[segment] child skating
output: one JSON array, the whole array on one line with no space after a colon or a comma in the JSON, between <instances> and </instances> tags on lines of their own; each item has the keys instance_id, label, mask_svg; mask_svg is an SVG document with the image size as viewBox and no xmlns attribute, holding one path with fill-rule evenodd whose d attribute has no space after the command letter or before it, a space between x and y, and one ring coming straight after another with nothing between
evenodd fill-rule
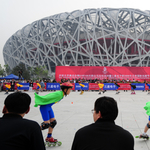
<instances>
[{"instance_id":1,"label":"child skating","mask_svg":"<svg viewBox=\"0 0 150 150\"><path fill-rule=\"evenodd\" d=\"M23 87L24 86L18 83L16 84L17 88L17 91L19 91L19 87Z\"/></svg>"},{"instance_id":2,"label":"child skating","mask_svg":"<svg viewBox=\"0 0 150 150\"><path fill-rule=\"evenodd\" d=\"M47 142L51 144L51 143L61 145L61 143L56 140L58 139L54 139L52 136L52 134L53 130L57 123L56 121L52 107L52 105L58 102L64 98L62 97L69 95L73 86L71 83L67 82L61 84L61 91L57 91L52 93L50 93L44 96L41 96L36 93L35 94L35 105L34 105L35 107L40 106L40 111L44 122L41 124L41 128L42 130L47 129L48 129L48 132L46 140L45 138L46 142Z\"/></svg>"},{"instance_id":3,"label":"child skating","mask_svg":"<svg viewBox=\"0 0 150 150\"><path fill-rule=\"evenodd\" d=\"M41 87L41 86L38 80L36 82L37 86L35 90L37 95L38 93L39 95L39 90Z\"/></svg>"},{"instance_id":4,"label":"child skating","mask_svg":"<svg viewBox=\"0 0 150 150\"><path fill-rule=\"evenodd\" d=\"M144 130L145 131L141 134L139 135L141 136L136 136L136 138L150 139L149 138L149 134L148 136L147 132L150 127L150 102L147 102L145 107L144 108L146 111L147 116L148 114L148 122L145 127Z\"/></svg>"},{"instance_id":5,"label":"child skating","mask_svg":"<svg viewBox=\"0 0 150 150\"><path fill-rule=\"evenodd\" d=\"M8 94L8 90L12 87L11 86L10 84L5 84L6 89L6 93L4 94Z\"/></svg>"},{"instance_id":6,"label":"child skating","mask_svg":"<svg viewBox=\"0 0 150 150\"><path fill-rule=\"evenodd\" d=\"M99 88L99 93L97 94L101 94L101 92L105 93L106 91L107 90L103 90L104 84L99 82L100 81L96 82L98 84Z\"/></svg>"},{"instance_id":7,"label":"child skating","mask_svg":"<svg viewBox=\"0 0 150 150\"><path fill-rule=\"evenodd\" d=\"M148 87L148 94L150 94L150 84L146 83L146 84Z\"/></svg>"},{"instance_id":8,"label":"child skating","mask_svg":"<svg viewBox=\"0 0 150 150\"><path fill-rule=\"evenodd\" d=\"M134 90L136 89L136 85L133 85L132 83L130 84L131 88L131 94L136 94Z\"/></svg>"},{"instance_id":9,"label":"child skating","mask_svg":"<svg viewBox=\"0 0 150 150\"><path fill-rule=\"evenodd\" d=\"M85 87L85 85L81 84L81 81L78 81L78 82L81 87L80 91L81 91L80 95L82 95L84 92L83 87Z\"/></svg>"},{"instance_id":10,"label":"child skating","mask_svg":"<svg viewBox=\"0 0 150 150\"><path fill-rule=\"evenodd\" d=\"M115 81L114 83L116 86L116 94L119 94L121 92L117 89L119 89L120 85L116 83L118 82Z\"/></svg>"}]
</instances>

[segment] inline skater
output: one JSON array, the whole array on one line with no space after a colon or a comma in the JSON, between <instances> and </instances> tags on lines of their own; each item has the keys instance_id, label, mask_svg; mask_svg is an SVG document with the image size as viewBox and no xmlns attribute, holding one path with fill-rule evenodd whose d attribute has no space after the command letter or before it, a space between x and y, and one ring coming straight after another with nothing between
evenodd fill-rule
<instances>
[{"instance_id":1,"label":"inline skater","mask_svg":"<svg viewBox=\"0 0 150 150\"><path fill-rule=\"evenodd\" d=\"M8 94L8 90L12 87L11 86L10 84L5 84L6 89L6 93L4 94Z\"/></svg>"},{"instance_id":2,"label":"inline skater","mask_svg":"<svg viewBox=\"0 0 150 150\"><path fill-rule=\"evenodd\" d=\"M81 87L80 91L81 91L80 95L82 95L84 92L83 87L85 87L85 85L81 84L81 81L78 81L78 82Z\"/></svg>"},{"instance_id":3,"label":"inline skater","mask_svg":"<svg viewBox=\"0 0 150 150\"><path fill-rule=\"evenodd\" d=\"M106 91L107 90L103 90L104 84L102 83L100 83L100 81L95 82L98 84L99 88L99 93L97 94L101 94L101 92L105 93Z\"/></svg>"},{"instance_id":4,"label":"inline skater","mask_svg":"<svg viewBox=\"0 0 150 150\"><path fill-rule=\"evenodd\" d=\"M119 89L120 85L116 83L118 82L115 81L114 83L116 86L116 94L119 94L121 92L117 89Z\"/></svg>"},{"instance_id":5,"label":"inline skater","mask_svg":"<svg viewBox=\"0 0 150 150\"><path fill-rule=\"evenodd\" d=\"M35 90L37 95L38 93L39 95L39 90L41 87L41 86L38 80L36 82L37 86Z\"/></svg>"},{"instance_id":6,"label":"inline skater","mask_svg":"<svg viewBox=\"0 0 150 150\"><path fill-rule=\"evenodd\" d=\"M146 83L146 84L148 87L148 94L150 94L150 84Z\"/></svg>"},{"instance_id":7,"label":"inline skater","mask_svg":"<svg viewBox=\"0 0 150 150\"><path fill-rule=\"evenodd\" d=\"M141 135L137 137L141 138L144 138L149 139L149 134L148 136L147 132L150 127L150 102L147 102L145 107L144 108L147 112L146 113L149 117L148 118L148 122L145 127L144 130L145 131L141 134L139 134Z\"/></svg>"},{"instance_id":8,"label":"inline skater","mask_svg":"<svg viewBox=\"0 0 150 150\"><path fill-rule=\"evenodd\" d=\"M131 90L131 94L136 94L134 90L136 89L136 85L134 85L131 83L130 82Z\"/></svg>"},{"instance_id":9,"label":"inline skater","mask_svg":"<svg viewBox=\"0 0 150 150\"><path fill-rule=\"evenodd\" d=\"M19 87L23 87L24 86L18 83L16 83L17 89L17 91L19 91Z\"/></svg>"},{"instance_id":10,"label":"inline skater","mask_svg":"<svg viewBox=\"0 0 150 150\"><path fill-rule=\"evenodd\" d=\"M56 121L52 107L52 105L62 100L64 96L65 96L69 95L73 86L70 82L66 82L61 84L61 91L57 91L52 93L50 93L44 96L41 96L36 93L34 93L35 95L35 105L34 105L35 107L40 106L40 111L44 122L42 123L41 124L41 130L48 129L48 133L47 135L46 142L57 143L58 141L52 137L52 134L53 130L57 123Z\"/></svg>"}]
</instances>

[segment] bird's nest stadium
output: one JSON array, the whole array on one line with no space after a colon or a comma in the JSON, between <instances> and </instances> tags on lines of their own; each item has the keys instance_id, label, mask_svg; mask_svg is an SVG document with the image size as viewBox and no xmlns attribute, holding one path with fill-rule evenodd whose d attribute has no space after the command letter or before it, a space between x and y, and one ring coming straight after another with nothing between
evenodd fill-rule
<instances>
[{"instance_id":1,"label":"bird's nest stadium","mask_svg":"<svg viewBox=\"0 0 150 150\"><path fill-rule=\"evenodd\" d=\"M9 38L4 46L3 51L4 60L5 64L8 64L11 69L20 63L23 63L27 66L33 67L38 65L39 66L46 66L50 73L55 72L55 66L63 66L67 65L72 66L136 66L150 66L150 11L143 11L135 9L124 8L120 9L106 8L99 9L91 9L77 10L70 13L67 12L47 17L36 21L24 27Z\"/></svg>"}]
</instances>

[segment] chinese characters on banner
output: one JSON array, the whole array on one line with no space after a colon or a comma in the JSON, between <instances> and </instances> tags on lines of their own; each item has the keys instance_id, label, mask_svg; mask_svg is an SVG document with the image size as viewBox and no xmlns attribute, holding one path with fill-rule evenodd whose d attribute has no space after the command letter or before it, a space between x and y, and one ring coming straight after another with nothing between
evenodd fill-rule
<instances>
[{"instance_id":1,"label":"chinese characters on banner","mask_svg":"<svg viewBox=\"0 0 150 150\"><path fill-rule=\"evenodd\" d=\"M149 80L150 78L150 67L106 67L88 66L56 66L55 78L57 80L55 81L59 81L63 78L72 79L78 78L91 79L101 79L99 80L108 79L119 79L142 80Z\"/></svg>"},{"instance_id":2,"label":"chinese characters on banner","mask_svg":"<svg viewBox=\"0 0 150 150\"><path fill-rule=\"evenodd\" d=\"M98 84L94 83L81 83L85 85L86 86L81 89L83 90L99 90L99 88ZM53 90L51 91L56 90L60 90L60 84L58 83L47 83L46 86L46 90ZM116 90L117 86L113 83L104 83L104 85L103 89L106 90ZM117 83L120 85L119 90L131 90L131 87L129 83ZM132 83L136 85L136 89L134 90L144 90L148 87L143 83ZM72 90L80 90L81 88L81 86L77 83L73 83L72 82L73 86Z\"/></svg>"}]
</instances>

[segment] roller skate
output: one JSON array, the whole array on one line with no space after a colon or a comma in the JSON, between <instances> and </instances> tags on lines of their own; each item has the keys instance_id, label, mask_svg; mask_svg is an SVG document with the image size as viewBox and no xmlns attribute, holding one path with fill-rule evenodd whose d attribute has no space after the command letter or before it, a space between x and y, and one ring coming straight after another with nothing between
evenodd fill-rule
<instances>
[{"instance_id":1,"label":"roller skate","mask_svg":"<svg viewBox=\"0 0 150 150\"><path fill-rule=\"evenodd\" d=\"M36 94L39 94L38 90L37 92L36 90Z\"/></svg>"},{"instance_id":2,"label":"roller skate","mask_svg":"<svg viewBox=\"0 0 150 150\"><path fill-rule=\"evenodd\" d=\"M101 94L101 92L97 93L100 94Z\"/></svg>"},{"instance_id":3,"label":"roller skate","mask_svg":"<svg viewBox=\"0 0 150 150\"><path fill-rule=\"evenodd\" d=\"M45 139L46 143L45 141L45 147L47 144L48 147L53 146L57 146L55 145L60 146L63 144L59 141L57 141L57 139L52 138L54 137L49 137L51 138L47 138Z\"/></svg>"},{"instance_id":4,"label":"roller skate","mask_svg":"<svg viewBox=\"0 0 150 150\"><path fill-rule=\"evenodd\" d=\"M115 93L117 94L121 93L119 92L119 91Z\"/></svg>"},{"instance_id":5,"label":"roller skate","mask_svg":"<svg viewBox=\"0 0 150 150\"><path fill-rule=\"evenodd\" d=\"M80 95L82 95L84 92L85 91L81 91Z\"/></svg>"},{"instance_id":6,"label":"roller skate","mask_svg":"<svg viewBox=\"0 0 150 150\"><path fill-rule=\"evenodd\" d=\"M136 136L135 138L143 139L147 139L148 141L149 137L148 135L143 133L144 134L140 134L140 136Z\"/></svg>"}]
</instances>

